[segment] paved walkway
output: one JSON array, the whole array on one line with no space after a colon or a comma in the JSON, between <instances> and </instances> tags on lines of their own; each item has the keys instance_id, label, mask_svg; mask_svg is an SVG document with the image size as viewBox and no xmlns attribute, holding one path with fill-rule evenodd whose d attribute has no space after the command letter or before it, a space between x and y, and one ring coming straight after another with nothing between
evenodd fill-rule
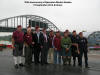
<instances>
[{"instance_id":1,"label":"paved walkway","mask_svg":"<svg viewBox=\"0 0 100 75\"><path fill-rule=\"evenodd\" d=\"M13 64L12 51L7 49L1 52L0 50L0 75L74 75L72 74L77 75L100 75L100 56L97 51L97 55L90 52L89 55L89 66L91 67L90 69L80 68L77 66L76 67L70 66L56 65L51 64L42 66L40 65L37 66L33 64L30 68L26 68L24 67L17 70L14 68Z\"/></svg>"}]
</instances>

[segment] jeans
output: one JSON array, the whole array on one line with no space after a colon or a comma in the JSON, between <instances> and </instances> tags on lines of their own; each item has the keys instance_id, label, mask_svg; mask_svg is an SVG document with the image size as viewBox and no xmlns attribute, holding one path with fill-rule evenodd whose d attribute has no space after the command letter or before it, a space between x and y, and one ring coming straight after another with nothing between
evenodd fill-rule
<instances>
[{"instance_id":1,"label":"jeans","mask_svg":"<svg viewBox=\"0 0 100 75\"><path fill-rule=\"evenodd\" d=\"M59 50L54 50L54 64L61 64L61 51L60 50L58 51Z\"/></svg>"}]
</instances>

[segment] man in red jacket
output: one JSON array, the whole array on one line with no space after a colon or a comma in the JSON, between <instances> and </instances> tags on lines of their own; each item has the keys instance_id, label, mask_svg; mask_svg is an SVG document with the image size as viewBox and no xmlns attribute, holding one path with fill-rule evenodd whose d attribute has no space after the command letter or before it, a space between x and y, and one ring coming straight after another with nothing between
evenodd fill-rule
<instances>
[{"instance_id":1,"label":"man in red jacket","mask_svg":"<svg viewBox=\"0 0 100 75\"><path fill-rule=\"evenodd\" d=\"M23 49L23 40L24 32L23 34L21 25L18 25L17 28L13 33L12 37L12 41L13 53L14 59L15 67L17 70L19 66L23 67L22 59Z\"/></svg>"},{"instance_id":2,"label":"man in red jacket","mask_svg":"<svg viewBox=\"0 0 100 75\"><path fill-rule=\"evenodd\" d=\"M58 32L57 30L56 35L54 39L54 64L61 64L61 36L59 30ZM57 61L58 59L58 63ZM58 57L58 58L57 59L57 57Z\"/></svg>"}]
</instances>

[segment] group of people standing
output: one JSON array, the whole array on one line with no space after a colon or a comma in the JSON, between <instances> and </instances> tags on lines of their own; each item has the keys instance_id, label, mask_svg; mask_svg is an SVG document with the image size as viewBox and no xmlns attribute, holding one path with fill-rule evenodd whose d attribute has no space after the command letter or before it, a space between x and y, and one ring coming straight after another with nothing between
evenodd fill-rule
<instances>
[{"instance_id":1,"label":"group of people standing","mask_svg":"<svg viewBox=\"0 0 100 75\"><path fill-rule=\"evenodd\" d=\"M35 32L32 32L32 30L30 26L27 27L27 32L22 32L22 28L21 25L18 25L17 28L17 30L13 32L12 39L13 54L14 58L15 68L24 67L22 66L30 67L33 62L33 55L34 57L34 63L35 65L42 64L40 65L45 65L49 63L58 64L62 64L62 60L63 61L63 65L71 65L71 59L73 56L73 66L77 65L76 64L76 58L78 58L78 64L81 68L82 66L82 58L84 53L85 61L85 67L88 68L88 58L87 54L88 50L88 43L86 38L82 36L84 35L83 34L81 31L78 36L75 30L74 32L73 30L72 34L71 36L68 30L66 30L63 34L63 35L58 31L54 34L53 30L50 31L48 35L47 32L45 28L41 29L43 30L41 32L39 26L36 26L35 28ZM25 58L25 65L22 61L23 55Z\"/></svg>"}]
</instances>

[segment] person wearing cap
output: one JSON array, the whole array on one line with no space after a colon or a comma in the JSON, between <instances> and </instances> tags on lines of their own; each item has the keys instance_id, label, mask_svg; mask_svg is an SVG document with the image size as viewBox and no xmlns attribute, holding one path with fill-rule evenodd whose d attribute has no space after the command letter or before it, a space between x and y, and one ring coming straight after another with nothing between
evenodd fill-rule
<instances>
[{"instance_id":1,"label":"person wearing cap","mask_svg":"<svg viewBox=\"0 0 100 75\"><path fill-rule=\"evenodd\" d=\"M34 61L37 66L40 62L40 54L42 47L43 49L44 39L43 41L44 37L42 32L40 32L40 28L37 26L36 25L34 36L34 40L35 44L34 45Z\"/></svg>"},{"instance_id":2,"label":"person wearing cap","mask_svg":"<svg viewBox=\"0 0 100 75\"><path fill-rule=\"evenodd\" d=\"M78 40L79 36L77 36L77 34L75 30L72 32L72 38L71 36L72 44L71 48L72 52L73 62L73 66L77 65L76 64L76 57L78 60L78 64L79 62L79 53L78 44Z\"/></svg>"},{"instance_id":3,"label":"person wearing cap","mask_svg":"<svg viewBox=\"0 0 100 75\"><path fill-rule=\"evenodd\" d=\"M13 52L14 60L15 68L18 69L19 67L23 67L22 59L23 49L23 45L24 39L23 41L24 32L23 34L21 25L18 25L17 28L17 30L13 32L12 39L12 44Z\"/></svg>"},{"instance_id":4,"label":"person wearing cap","mask_svg":"<svg viewBox=\"0 0 100 75\"><path fill-rule=\"evenodd\" d=\"M44 39L43 48L41 50L41 65L48 64L47 58L48 56L49 44L49 39L48 41L49 37L48 36L45 28L43 28L42 32L44 37L43 41Z\"/></svg>"},{"instance_id":5,"label":"person wearing cap","mask_svg":"<svg viewBox=\"0 0 100 75\"><path fill-rule=\"evenodd\" d=\"M88 68L89 68L88 65L88 53L87 55L88 51L88 42L86 38L84 37L82 31L81 33L80 31L79 36L78 44L79 46L78 45L80 53L79 58L79 66L82 67L82 59L84 53L85 63L85 67Z\"/></svg>"},{"instance_id":6,"label":"person wearing cap","mask_svg":"<svg viewBox=\"0 0 100 75\"><path fill-rule=\"evenodd\" d=\"M49 63L53 63L53 56L54 50L53 46L54 48L53 41L55 36L53 30L51 30L48 37L49 37L49 49L48 56L49 60L48 58Z\"/></svg>"},{"instance_id":7,"label":"person wearing cap","mask_svg":"<svg viewBox=\"0 0 100 75\"><path fill-rule=\"evenodd\" d=\"M32 30L31 32L31 27L29 27L31 26L27 27L27 31L24 35L24 39L25 51L25 66L28 67L32 64L32 52L34 44L34 43L33 39L34 41Z\"/></svg>"},{"instance_id":8,"label":"person wearing cap","mask_svg":"<svg viewBox=\"0 0 100 75\"><path fill-rule=\"evenodd\" d=\"M54 44L54 64L61 64L61 36L59 30L58 32L57 30L56 35L53 42ZM58 59L58 63L57 61ZM58 57L58 58L57 59L57 57Z\"/></svg>"},{"instance_id":9,"label":"person wearing cap","mask_svg":"<svg viewBox=\"0 0 100 75\"><path fill-rule=\"evenodd\" d=\"M67 65L65 64L71 65L71 48L70 50L71 46L71 43L72 45L71 39L68 35L68 32L64 32L64 36L61 41L62 51L62 53L63 65Z\"/></svg>"}]
</instances>

